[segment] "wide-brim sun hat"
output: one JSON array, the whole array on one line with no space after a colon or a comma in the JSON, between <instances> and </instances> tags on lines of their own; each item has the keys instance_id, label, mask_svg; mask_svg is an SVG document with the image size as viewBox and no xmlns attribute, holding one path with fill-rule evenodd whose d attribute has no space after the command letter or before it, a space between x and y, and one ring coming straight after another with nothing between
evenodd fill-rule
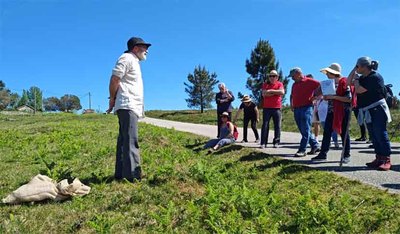
<instances>
[{"instance_id":1,"label":"wide-brim sun hat","mask_svg":"<svg viewBox=\"0 0 400 234\"><path fill-rule=\"evenodd\" d=\"M329 73L328 72L335 75L341 75L341 68L340 64L336 63L332 63L329 67L323 68L319 71L325 74Z\"/></svg>"},{"instance_id":2,"label":"wide-brim sun hat","mask_svg":"<svg viewBox=\"0 0 400 234\"><path fill-rule=\"evenodd\" d=\"M252 101L250 97L248 95L244 95L246 96L242 96L244 97L240 100L243 102L251 102Z\"/></svg>"}]
</instances>

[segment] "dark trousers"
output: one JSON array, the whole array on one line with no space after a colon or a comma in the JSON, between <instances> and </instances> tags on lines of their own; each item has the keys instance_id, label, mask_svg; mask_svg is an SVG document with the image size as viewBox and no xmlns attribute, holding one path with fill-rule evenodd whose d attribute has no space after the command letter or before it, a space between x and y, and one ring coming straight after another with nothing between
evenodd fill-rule
<instances>
[{"instance_id":1,"label":"dark trousers","mask_svg":"<svg viewBox=\"0 0 400 234\"><path fill-rule=\"evenodd\" d=\"M259 137L256 125L257 122L255 118L247 118L245 117L243 121L243 141L247 141L247 130L249 122L251 121L251 127L254 133L256 140L260 139L259 138Z\"/></svg>"},{"instance_id":2,"label":"dark trousers","mask_svg":"<svg viewBox=\"0 0 400 234\"><path fill-rule=\"evenodd\" d=\"M326 156L329 150L331 142L331 137L333 130L333 123L334 113L332 112L328 112L325 122L324 129L323 137L320 155L322 154ZM342 145L344 148L344 157L350 157L350 139L348 130L346 133L347 124L349 120L349 115L351 114L349 109L345 109L345 111L342 123L341 129L342 133L341 132Z\"/></svg>"},{"instance_id":3,"label":"dark trousers","mask_svg":"<svg viewBox=\"0 0 400 234\"><path fill-rule=\"evenodd\" d=\"M221 112L217 111L217 120L218 125L217 127L218 129L217 138L221 137L220 136L220 130L222 123L221 116L223 112ZM231 114L233 113L229 112L228 111L229 117L229 122L231 119Z\"/></svg>"},{"instance_id":4,"label":"dark trousers","mask_svg":"<svg viewBox=\"0 0 400 234\"><path fill-rule=\"evenodd\" d=\"M281 122L282 116L281 109L275 108L264 108L263 111L263 122L261 132L261 140L260 144L265 146L268 142L269 128L270 119L272 118L273 119L274 129L274 135L273 144L278 143L280 143L281 127Z\"/></svg>"},{"instance_id":5,"label":"dark trousers","mask_svg":"<svg viewBox=\"0 0 400 234\"><path fill-rule=\"evenodd\" d=\"M130 181L133 181L133 179L140 179L141 177L140 159L138 139L138 117L133 111L129 110L125 110L119 109L117 113L119 121L119 133L117 143L116 157L115 172L115 179L122 179L124 178Z\"/></svg>"},{"instance_id":6,"label":"dark trousers","mask_svg":"<svg viewBox=\"0 0 400 234\"><path fill-rule=\"evenodd\" d=\"M383 156L390 157L391 153L391 147L388 135L387 128L387 117L385 113L385 112L381 106L379 106L369 110L371 117L371 123L368 123L367 125L369 132L375 151L375 153L379 156Z\"/></svg>"},{"instance_id":7,"label":"dark trousers","mask_svg":"<svg viewBox=\"0 0 400 234\"><path fill-rule=\"evenodd\" d=\"M359 125L360 127L361 134L361 138L365 138L366 140L366 130L365 123L361 124L363 125ZM354 114L357 120L358 117L359 110L358 108L354 108L353 110L354 112Z\"/></svg>"}]
</instances>

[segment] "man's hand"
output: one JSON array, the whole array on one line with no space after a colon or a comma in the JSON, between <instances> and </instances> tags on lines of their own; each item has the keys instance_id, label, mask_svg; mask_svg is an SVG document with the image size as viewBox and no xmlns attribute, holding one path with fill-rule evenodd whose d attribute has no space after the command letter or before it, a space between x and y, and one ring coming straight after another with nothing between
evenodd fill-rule
<instances>
[{"instance_id":1,"label":"man's hand","mask_svg":"<svg viewBox=\"0 0 400 234\"><path fill-rule=\"evenodd\" d=\"M334 95L324 95L323 98L325 100L334 100L336 96Z\"/></svg>"},{"instance_id":2,"label":"man's hand","mask_svg":"<svg viewBox=\"0 0 400 234\"><path fill-rule=\"evenodd\" d=\"M115 99L113 98L109 100L109 109L105 112L108 114L112 111L115 105Z\"/></svg>"}]
</instances>

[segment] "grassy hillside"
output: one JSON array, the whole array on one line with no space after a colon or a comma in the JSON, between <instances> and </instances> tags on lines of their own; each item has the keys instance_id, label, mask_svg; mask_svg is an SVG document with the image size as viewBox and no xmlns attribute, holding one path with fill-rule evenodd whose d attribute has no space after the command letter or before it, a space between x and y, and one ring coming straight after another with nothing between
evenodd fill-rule
<instances>
[{"instance_id":1,"label":"grassy hillside","mask_svg":"<svg viewBox=\"0 0 400 234\"><path fill-rule=\"evenodd\" d=\"M185 122L206 124L215 125L216 123L216 110L208 110L203 113L195 110L161 111L163 110L153 110L146 112L146 116L156 118ZM389 136L391 137L393 135L392 141L400 142L400 110L391 110L392 117L393 121L388 125ZM282 131L294 132L298 132L298 130L294 120L293 113L288 107L284 107L282 111ZM360 131L355 118L353 112L351 121L350 132L352 138L358 138L360 135ZM261 128L262 122L262 110L260 110L260 123L258 123L258 128ZM239 126L242 126L242 118L241 118L235 123ZM232 116L234 117L237 111L238 110L234 110ZM323 131L321 128L321 136L321 140ZM242 111L241 117L244 115ZM272 122L270 126L272 127Z\"/></svg>"},{"instance_id":2,"label":"grassy hillside","mask_svg":"<svg viewBox=\"0 0 400 234\"><path fill-rule=\"evenodd\" d=\"M176 233L203 233L207 232L246 233L280 232L293 233L377 233L400 232L400 197L326 172L316 170L235 145L226 148L212 155L207 155L200 149L207 139L194 135L142 124L139 131L144 170L146 177L141 183L113 182L115 142L117 134L117 118L112 115L95 115L79 116L70 114L39 116L0 116L0 194L2 198L37 174L42 173L57 179L78 177L92 188L91 193L85 197L72 199L64 202L47 202L10 206L0 205L0 233Z\"/></svg>"}]
</instances>

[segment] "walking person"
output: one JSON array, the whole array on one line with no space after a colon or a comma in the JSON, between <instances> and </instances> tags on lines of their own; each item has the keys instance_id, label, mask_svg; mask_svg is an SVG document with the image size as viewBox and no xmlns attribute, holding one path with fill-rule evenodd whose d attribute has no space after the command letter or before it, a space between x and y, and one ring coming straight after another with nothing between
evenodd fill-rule
<instances>
[{"instance_id":1,"label":"walking person","mask_svg":"<svg viewBox=\"0 0 400 234\"><path fill-rule=\"evenodd\" d=\"M231 103L235 100L233 93L229 90L226 87L224 83L220 83L218 86L220 92L216 94L217 112L217 119L218 127L217 125L218 130L217 137L218 139L220 135L220 130L222 122L221 117L223 112L227 112L229 116L227 117L230 121L232 116L231 116L233 108Z\"/></svg>"},{"instance_id":2,"label":"walking person","mask_svg":"<svg viewBox=\"0 0 400 234\"><path fill-rule=\"evenodd\" d=\"M113 68L109 86L109 108L106 113L109 113L113 110L117 114L119 122L119 133L117 141L115 172L114 178L118 180L125 179L131 182L138 180L140 181L142 177L141 163L138 140L138 118L144 117L143 88L142 74L139 62L147 59L148 49L152 44L146 42L142 39L137 37L133 37L128 40L127 44L128 50L123 53L118 59L114 68Z\"/></svg>"},{"instance_id":3,"label":"walking person","mask_svg":"<svg viewBox=\"0 0 400 234\"><path fill-rule=\"evenodd\" d=\"M235 128L233 124L229 121L229 113L224 111L221 115L221 119L222 123L220 133L221 133L219 138L208 141L204 147L204 149L210 148L208 152L209 154L213 152L226 145L227 145L231 144L235 142L234 130Z\"/></svg>"},{"instance_id":4,"label":"walking person","mask_svg":"<svg viewBox=\"0 0 400 234\"><path fill-rule=\"evenodd\" d=\"M320 151L319 145L311 131L311 126L313 110L313 106L312 102L315 90L320 87L320 83L316 80L309 78L305 77L302 73L301 68L297 67L291 69L290 73L287 77L291 77L294 81L290 98L291 109L292 109L294 113L294 117L298 128L302 136L298 150L294 156L297 157L303 157L307 155L311 155L315 154ZM310 144L311 149L307 154L306 151L307 144Z\"/></svg>"},{"instance_id":5,"label":"walking person","mask_svg":"<svg viewBox=\"0 0 400 234\"><path fill-rule=\"evenodd\" d=\"M249 122L251 122L251 127L254 133L257 143L259 140L259 136L256 124L259 122L259 113L258 109L256 105L247 94L242 98L242 102L237 113L236 114L233 122L235 123L242 110L243 110L244 114L243 125L243 138L242 143L247 142L248 142L247 134L247 130Z\"/></svg>"},{"instance_id":6,"label":"walking person","mask_svg":"<svg viewBox=\"0 0 400 234\"><path fill-rule=\"evenodd\" d=\"M263 106L263 122L261 132L261 137L260 148L265 148L268 142L269 128L269 123L271 118L273 119L274 129L273 147L278 149L280 141L281 132L282 110L281 112L282 104L282 97L285 93L283 84L278 80L279 76L276 70L272 70L269 74L269 82L264 82L262 86Z\"/></svg>"},{"instance_id":7,"label":"walking person","mask_svg":"<svg viewBox=\"0 0 400 234\"><path fill-rule=\"evenodd\" d=\"M391 117L389 109L385 99L386 95L386 90L383 77L376 71L378 68L378 64L376 61L372 61L370 57L362 57L357 60L357 62L349 77L348 84L354 84L355 90L357 97L359 111L358 116L358 123L361 124L365 121L375 150L375 160L366 164L368 167L386 171L391 169L391 147L387 130L387 123L391 123ZM355 74L361 74L360 78Z\"/></svg>"},{"instance_id":8,"label":"walking person","mask_svg":"<svg viewBox=\"0 0 400 234\"><path fill-rule=\"evenodd\" d=\"M331 143L331 137L333 132L340 133L342 140L342 145L344 148L344 154L343 163L350 163L350 140L349 133L347 129L349 118L351 114L351 102L352 100L350 87L347 83L347 78L341 76L341 65L337 63L333 63L328 67L321 69L321 72L325 74L328 79L334 80L336 89L336 95L324 95L323 99L328 101L328 109L327 114L324 125L324 130L322 142L321 150L317 156L311 159L315 161L327 160L327 154L329 150Z\"/></svg>"},{"instance_id":9,"label":"walking person","mask_svg":"<svg viewBox=\"0 0 400 234\"><path fill-rule=\"evenodd\" d=\"M317 98L317 105L318 119L323 130L325 126L325 123L328 112L328 110L329 104L328 106L328 101L323 99L323 98L322 94L321 96ZM337 133L334 131L332 131L332 139L334 143L334 147L338 150L340 146L339 146Z\"/></svg>"}]
</instances>

